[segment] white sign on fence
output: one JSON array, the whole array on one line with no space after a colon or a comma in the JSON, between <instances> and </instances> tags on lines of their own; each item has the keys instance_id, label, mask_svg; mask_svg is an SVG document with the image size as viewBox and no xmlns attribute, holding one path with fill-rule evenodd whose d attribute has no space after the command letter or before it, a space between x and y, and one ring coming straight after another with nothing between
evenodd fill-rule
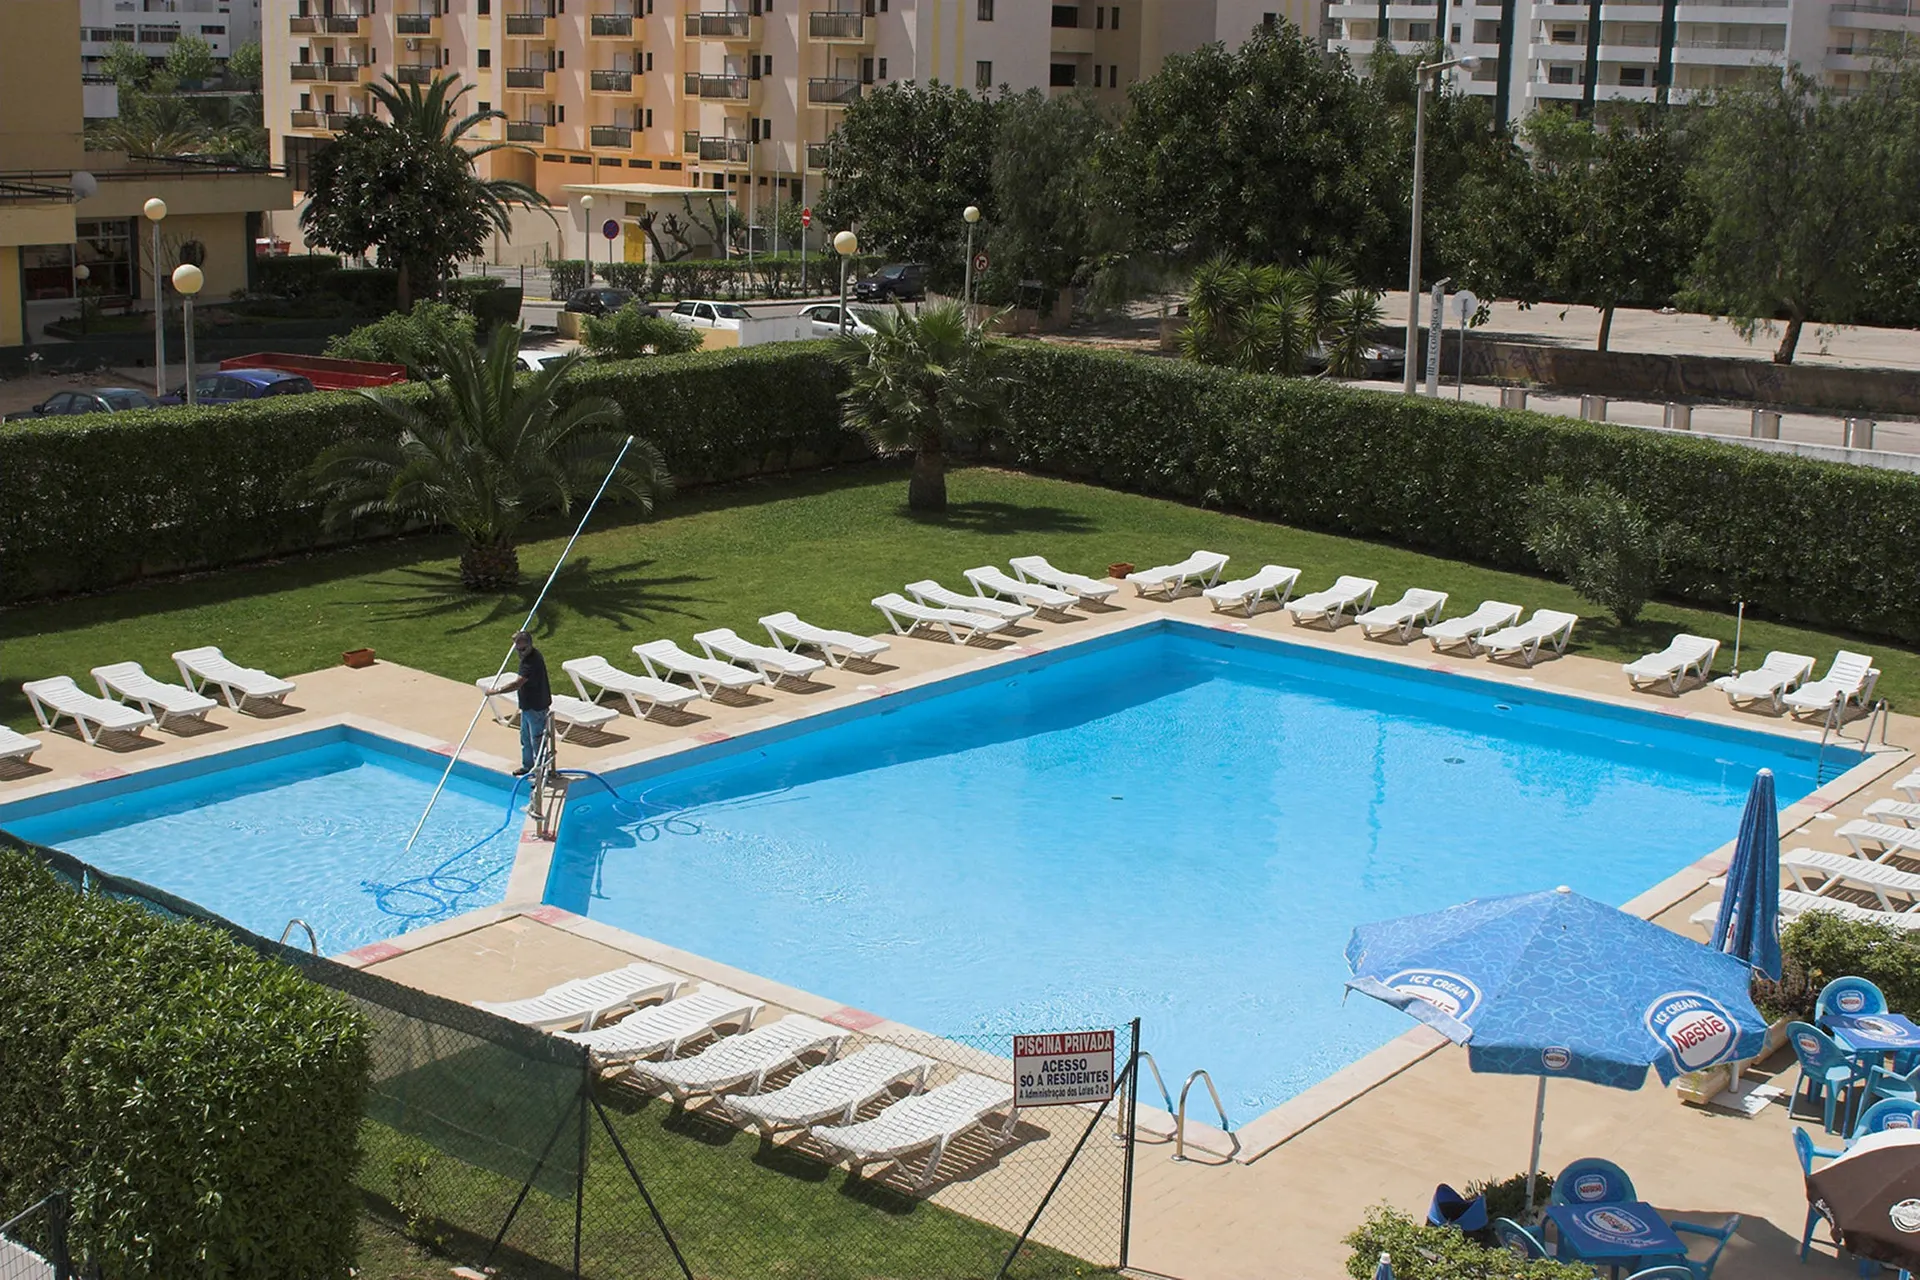
<instances>
[{"instance_id":1,"label":"white sign on fence","mask_svg":"<svg viewBox=\"0 0 1920 1280\"><path fill-rule=\"evenodd\" d=\"M1111 1030L1013 1036L1013 1053L1017 1108L1103 1102L1111 1098L1115 1090L1115 1032Z\"/></svg>"}]
</instances>

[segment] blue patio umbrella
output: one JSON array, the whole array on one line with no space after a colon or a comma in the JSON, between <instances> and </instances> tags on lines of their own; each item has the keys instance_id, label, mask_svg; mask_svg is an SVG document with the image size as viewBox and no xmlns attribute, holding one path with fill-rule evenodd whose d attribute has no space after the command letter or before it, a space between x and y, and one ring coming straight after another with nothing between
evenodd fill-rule
<instances>
[{"instance_id":1,"label":"blue patio umbrella","mask_svg":"<svg viewBox=\"0 0 1920 1280\"><path fill-rule=\"evenodd\" d=\"M1395 1280L1388 1253L1382 1252L1379 1257L1372 1280Z\"/></svg>"},{"instance_id":2,"label":"blue patio umbrella","mask_svg":"<svg viewBox=\"0 0 1920 1280\"><path fill-rule=\"evenodd\" d=\"M1759 1053L1767 1027L1748 996L1749 969L1744 962L1563 887L1557 890L1471 901L1445 910L1356 927L1345 954L1354 974L1346 986L1400 1008L1468 1048L1471 1070L1540 1077L1528 1181L1529 1203L1538 1163L1547 1079L1561 1076L1629 1090L1643 1086L1650 1066L1665 1084L1682 1074Z\"/></svg>"},{"instance_id":3,"label":"blue patio umbrella","mask_svg":"<svg viewBox=\"0 0 1920 1280\"><path fill-rule=\"evenodd\" d=\"M1726 876L1720 910L1708 945L1737 958L1776 982L1781 978L1782 961L1778 933L1780 847L1774 779L1770 769L1760 769L1751 788L1731 865Z\"/></svg>"}]
</instances>

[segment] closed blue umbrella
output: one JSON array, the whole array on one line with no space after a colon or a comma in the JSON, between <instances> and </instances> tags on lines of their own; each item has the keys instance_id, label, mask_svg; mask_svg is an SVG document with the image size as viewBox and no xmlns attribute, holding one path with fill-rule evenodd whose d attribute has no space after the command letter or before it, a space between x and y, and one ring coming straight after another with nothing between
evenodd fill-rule
<instances>
[{"instance_id":1,"label":"closed blue umbrella","mask_svg":"<svg viewBox=\"0 0 1920 1280\"><path fill-rule=\"evenodd\" d=\"M1749 795L1731 865L1726 876L1720 910L1708 945L1739 959L1776 982L1783 972L1778 930L1780 852L1774 779L1770 769L1761 769L1756 776Z\"/></svg>"},{"instance_id":2,"label":"closed blue umbrella","mask_svg":"<svg viewBox=\"0 0 1920 1280\"><path fill-rule=\"evenodd\" d=\"M1382 1252L1379 1257L1372 1280L1395 1280L1388 1253Z\"/></svg>"}]
</instances>

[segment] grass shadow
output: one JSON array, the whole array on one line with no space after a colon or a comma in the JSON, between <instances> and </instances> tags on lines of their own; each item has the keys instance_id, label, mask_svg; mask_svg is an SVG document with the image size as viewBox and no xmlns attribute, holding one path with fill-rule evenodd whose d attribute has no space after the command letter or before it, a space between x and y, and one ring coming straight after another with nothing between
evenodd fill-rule
<instances>
[{"instance_id":1,"label":"grass shadow","mask_svg":"<svg viewBox=\"0 0 1920 1280\"><path fill-rule=\"evenodd\" d=\"M942 512L923 512L911 510L903 502L897 510L898 515L917 524L944 528L959 532L995 535L1018 534L1084 534L1096 531L1097 525L1084 514L1056 506L1018 504L1001 501L953 502Z\"/></svg>"},{"instance_id":2,"label":"grass shadow","mask_svg":"<svg viewBox=\"0 0 1920 1280\"><path fill-rule=\"evenodd\" d=\"M541 639L554 634L563 615L611 624L621 630L633 630L635 623L659 614L698 616L694 607L705 602L701 597L677 589L709 580L697 574L648 575L656 560L639 560L597 567L592 555L570 559L552 579L533 629ZM539 597L540 583L526 583L512 591L486 595L469 590L461 581L457 566L415 564L369 582L383 594L353 602L367 609L370 622L446 620L450 634L492 630L508 623L518 624Z\"/></svg>"}]
</instances>

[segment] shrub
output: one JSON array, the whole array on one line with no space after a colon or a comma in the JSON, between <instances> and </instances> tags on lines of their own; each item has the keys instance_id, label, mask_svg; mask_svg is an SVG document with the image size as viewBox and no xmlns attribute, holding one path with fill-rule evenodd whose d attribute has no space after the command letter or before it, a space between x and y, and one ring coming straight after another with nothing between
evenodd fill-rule
<instances>
[{"instance_id":1,"label":"shrub","mask_svg":"<svg viewBox=\"0 0 1920 1280\"><path fill-rule=\"evenodd\" d=\"M693 328L662 317L651 316L636 306L625 306L606 316L585 318L582 327L582 344L591 355L599 359L618 360L634 359L649 355L675 355L699 349L703 343L700 333Z\"/></svg>"},{"instance_id":2,"label":"shrub","mask_svg":"<svg viewBox=\"0 0 1920 1280\"><path fill-rule=\"evenodd\" d=\"M522 306L522 290L517 286L509 287L503 278L486 276L468 276L443 282L441 293L442 299L472 316L475 322L477 340L484 341L502 324L517 324Z\"/></svg>"},{"instance_id":3,"label":"shrub","mask_svg":"<svg viewBox=\"0 0 1920 1280\"><path fill-rule=\"evenodd\" d=\"M1579 594L1609 610L1622 625L1631 625L1661 582L1670 544L1679 537L1655 526L1638 504L1603 482L1575 489L1554 478L1527 491L1526 546L1543 568L1566 580Z\"/></svg>"},{"instance_id":4,"label":"shrub","mask_svg":"<svg viewBox=\"0 0 1920 1280\"><path fill-rule=\"evenodd\" d=\"M59 1186L72 1193L72 1251L115 1280L163 1280L199 1276L345 1280L356 1247L358 1131L368 1075L366 1028L345 1001L203 924L165 919L104 895L76 893L16 847L0 845L0 1060L0 1204L22 1205Z\"/></svg>"},{"instance_id":5,"label":"shrub","mask_svg":"<svg viewBox=\"0 0 1920 1280\"><path fill-rule=\"evenodd\" d=\"M398 303L397 271L389 268L344 268L328 273L323 280L325 290L355 308L359 314L380 315L396 310Z\"/></svg>"},{"instance_id":6,"label":"shrub","mask_svg":"<svg viewBox=\"0 0 1920 1280\"><path fill-rule=\"evenodd\" d=\"M443 340L454 339L471 345L477 336L474 316L450 303L422 299L407 313L393 313L329 340L325 352L328 357L406 365L416 378L430 371L431 362L427 355Z\"/></svg>"},{"instance_id":7,"label":"shrub","mask_svg":"<svg viewBox=\"0 0 1920 1280\"><path fill-rule=\"evenodd\" d=\"M1859 976L1876 983L1895 1010L1920 1007L1920 937L1876 922L1849 920L1833 912L1817 911L1802 914L1781 932L1783 975L1780 983L1755 978L1753 996L1768 1019L1791 1018L1811 1021L1819 991L1832 979L1844 976Z\"/></svg>"},{"instance_id":8,"label":"shrub","mask_svg":"<svg viewBox=\"0 0 1920 1280\"><path fill-rule=\"evenodd\" d=\"M1527 1174L1518 1173L1499 1180L1489 1179L1469 1182L1464 1191L1465 1198L1485 1197L1489 1219L1509 1218L1520 1222L1526 1213L1527 1197ZM1543 1172L1534 1174L1533 1203L1537 1209L1547 1204L1552 1192L1554 1177Z\"/></svg>"},{"instance_id":9,"label":"shrub","mask_svg":"<svg viewBox=\"0 0 1920 1280\"><path fill-rule=\"evenodd\" d=\"M1363 1224L1344 1239L1351 1251L1345 1268L1352 1280L1371 1280L1380 1255L1388 1253L1396 1280L1593 1280L1591 1267L1548 1260L1527 1261L1503 1249L1482 1247L1454 1229L1427 1225L1389 1207L1379 1204L1369 1210Z\"/></svg>"},{"instance_id":10,"label":"shrub","mask_svg":"<svg viewBox=\"0 0 1920 1280\"><path fill-rule=\"evenodd\" d=\"M263 257L256 260L254 280L259 292L274 296L295 299L307 298L322 291L326 278L339 269L341 260L335 254L308 254L297 256L277 256Z\"/></svg>"},{"instance_id":11,"label":"shrub","mask_svg":"<svg viewBox=\"0 0 1920 1280\"><path fill-rule=\"evenodd\" d=\"M587 266L583 260L562 259L550 261L548 265L550 280L549 297L564 300L574 292L585 287L587 279Z\"/></svg>"}]
</instances>

